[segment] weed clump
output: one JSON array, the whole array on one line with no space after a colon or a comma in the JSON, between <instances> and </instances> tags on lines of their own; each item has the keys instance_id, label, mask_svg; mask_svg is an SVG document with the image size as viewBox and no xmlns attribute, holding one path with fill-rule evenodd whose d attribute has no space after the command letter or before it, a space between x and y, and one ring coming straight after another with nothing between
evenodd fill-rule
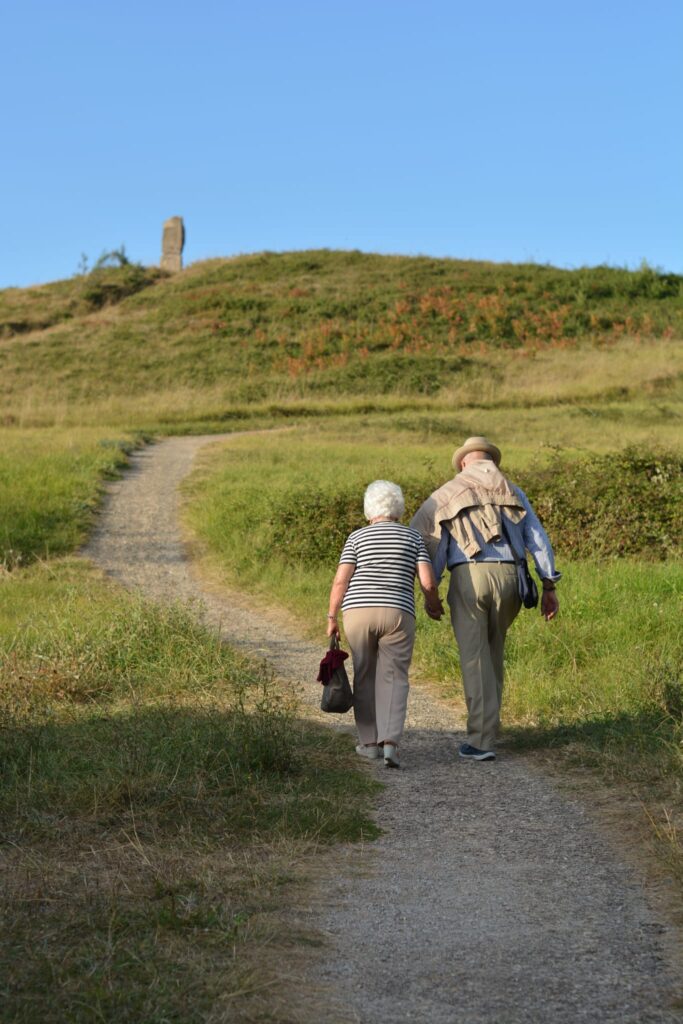
<instances>
[{"instance_id":1,"label":"weed clump","mask_svg":"<svg viewBox=\"0 0 683 1024\"><path fill-rule=\"evenodd\" d=\"M6 645L0 669L0 802L21 828L27 812L44 811L58 803L63 814L117 815L135 806L163 828L201 821L204 832L249 832L261 818L275 824L285 816L290 823L296 818L289 803L301 765L301 729L296 725L294 704L280 695L269 671L225 648L184 606L161 607L127 597L109 603L108 616L83 611L82 594L73 591L41 621L21 629ZM279 791L279 798L272 802L272 789Z\"/></svg>"}]
</instances>

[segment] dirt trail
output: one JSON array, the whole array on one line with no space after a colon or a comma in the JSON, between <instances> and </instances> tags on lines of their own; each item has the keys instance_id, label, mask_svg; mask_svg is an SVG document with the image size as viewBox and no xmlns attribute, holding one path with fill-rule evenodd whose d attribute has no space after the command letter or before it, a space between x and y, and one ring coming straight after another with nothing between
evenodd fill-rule
<instances>
[{"instance_id":1,"label":"dirt trail","mask_svg":"<svg viewBox=\"0 0 683 1024\"><path fill-rule=\"evenodd\" d=\"M339 850L339 879L321 885L312 906L301 908L301 918L325 933L329 944L323 964L316 960L309 982L328 988L323 1024L386 1021L396 1024L520 1024L586 1022L637 1024L683 1021L683 1013L673 1008L676 983L666 925L648 904L641 882L596 828L580 801L566 797L521 757L506 756L491 765L458 762L455 733L459 724L452 710L414 686L403 748L404 769L397 773L369 765L387 786L378 799L377 818L386 832L378 842ZM231 438L214 436L171 438L138 453L124 478L113 484L95 534L84 552L125 586L138 587L153 599L200 600L226 640L286 668L310 715L346 729L347 722L317 712L318 689L313 682L322 647L296 636L281 613L266 614L230 590L207 590L186 557L178 521L178 487L202 446Z\"/></svg>"}]
</instances>

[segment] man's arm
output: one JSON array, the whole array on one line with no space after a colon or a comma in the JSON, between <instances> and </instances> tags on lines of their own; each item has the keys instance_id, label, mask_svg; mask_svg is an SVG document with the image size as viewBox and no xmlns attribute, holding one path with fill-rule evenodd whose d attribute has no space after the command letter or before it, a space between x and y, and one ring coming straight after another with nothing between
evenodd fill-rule
<instances>
[{"instance_id":1,"label":"man's arm","mask_svg":"<svg viewBox=\"0 0 683 1024\"><path fill-rule=\"evenodd\" d=\"M450 535L446 527L442 525L441 539L435 553L432 558L433 571L438 585L440 583L447 565L448 545Z\"/></svg>"},{"instance_id":2,"label":"man's arm","mask_svg":"<svg viewBox=\"0 0 683 1024\"><path fill-rule=\"evenodd\" d=\"M427 549L430 558L434 561L439 543L439 535L435 521L436 508L437 508L433 495L422 504L411 520L410 527L418 532L422 537Z\"/></svg>"},{"instance_id":3,"label":"man's arm","mask_svg":"<svg viewBox=\"0 0 683 1024\"><path fill-rule=\"evenodd\" d=\"M556 569L553 549L547 534L539 520L527 496L519 487L515 486L514 488L523 504L527 513L520 523L524 545L533 558L537 573L542 581L548 581L553 584L560 580L562 574Z\"/></svg>"},{"instance_id":4,"label":"man's arm","mask_svg":"<svg viewBox=\"0 0 683 1024\"><path fill-rule=\"evenodd\" d=\"M561 577L561 573L556 570L553 549L547 534L539 520L527 496L520 488L515 486L515 490L518 494L525 508L527 513L521 523L523 540L525 547L531 554L542 584L541 613L546 621L550 621L556 617L559 611L559 601L555 588L556 583Z\"/></svg>"}]
</instances>

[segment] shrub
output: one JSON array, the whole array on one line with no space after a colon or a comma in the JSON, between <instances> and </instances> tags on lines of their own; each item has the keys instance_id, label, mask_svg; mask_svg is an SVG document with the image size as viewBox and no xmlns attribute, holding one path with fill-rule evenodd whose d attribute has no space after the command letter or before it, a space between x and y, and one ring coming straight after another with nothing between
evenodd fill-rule
<instances>
[{"instance_id":1,"label":"shrub","mask_svg":"<svg viewBox=\"0 0 683 1024\"><path fill-rule=\"evenodd\" d=\"M550 466L533 468L512 477L526 492L546 529L558 554L578 558L602 558L636 556L659 561L679 554L683 531L683 460L679 455L663 452L644 453L630 448L612 456L592 455L570 460L558 455ZM296 488L281 495L271 505L267 516L275 545L289 563L307 560L334 565L348 533L365 525L362 506L363 484L354 483L330 492L313 493ZM406 501L406 523L422 502L442 481L423 475L400 480Z\"/></svg>"},{"instance_id":2,"label":"shrub","mask_svg":"<svg viewBox=\"0 0 683 1024\"><path fill-rule=\"evenodd\" d=\"M349 533L367 524L363 512L363 489L372 481L368 479L364 484L347 485L334 492L317 492L295 489L282 493L277 501L273 501L268 512L270 527L276 547L287 562L294 563L304 560L334 564ZM434 481L426 478L413 478L400 481L406 504L406 522L435 486Z\"/></svg>"},{"instance_id":3,"label":"shrub","mask_svg":"<svg viewBox=\"0 0 683 1024\"><path fill-rule=\"evenodd\" d=\"M93 310L117 303L128 296L133 295L154 283L162 273L155 268L144 268L141 264L126 262L117 267L99 263L84 280L80 298L87 308Z\"/></svg>"},{"instance_id":4,"label":"shrub","mask_svg":"<svg viewBox=\"0 0 683 1024\"><path fill-rule=\"evenodd\" d=\"M683 458L673 453L640 451L632 447L613 455L589 456L569 462L556 462L551 466L524 474L520 480L559 552L577 558L637 556L655 560L662 560L679 554L683 529Z\"/></svg>"}]
</instances>

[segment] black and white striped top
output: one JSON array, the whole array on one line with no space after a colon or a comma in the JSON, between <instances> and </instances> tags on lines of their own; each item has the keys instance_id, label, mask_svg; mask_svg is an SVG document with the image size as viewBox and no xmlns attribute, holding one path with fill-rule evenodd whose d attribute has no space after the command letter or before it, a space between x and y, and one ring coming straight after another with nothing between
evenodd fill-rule
<instances>
[{"instance_id":1,"label":"black and white striped top","mask_svg":"<svg viewBox=\"0 0 683 1024\"><path fill-rule=\"evenodd\" d=\"M393 521L381 521L355 531L348 536L340 558L340 564L352 564L356 566L342 604L342 610L366 607L392 607L401 609L415 616L414 581L417 562L431 563L427 550L421 535L416 530Z\"/></svg>"}]
</instances>

